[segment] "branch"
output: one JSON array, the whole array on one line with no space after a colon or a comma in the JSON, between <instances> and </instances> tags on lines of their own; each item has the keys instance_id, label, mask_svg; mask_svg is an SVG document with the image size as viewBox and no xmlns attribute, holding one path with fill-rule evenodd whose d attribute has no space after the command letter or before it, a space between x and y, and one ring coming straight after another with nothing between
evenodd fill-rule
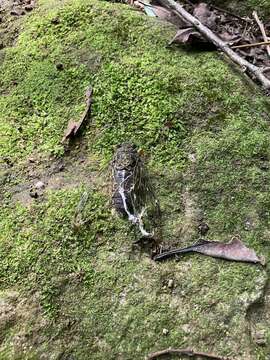
<instances>
[{"instance_id":1,"label":"branch","mask_svg":"<svg viewBox=\"0 0 270 360\"><path fill-rule=\"evenodd\" d=\"M242 67L243 69L247 69L261 84L265 89L270 89L270 81L263 73L260 68L250 63L244 59L234 51L222 40L196 18L184 9L183 6L177 3L173 0L159 0L161 4L173 10L183 18L194 26L202 35L230 57L233 61Z\"/></svg>"},{"instance_id":2,"label":"branch","mask_svg":"<svg viewBox=\"0 0 270 360\"><path fill-rule=\"evenodd\" d=\"M198 356L202 357L206 359L217 360L229 360L229 358L222 357L212 354L201 352L196 352L190 349L174 349L171 348L163 350L148 355L147 360L153 360L164 355L179 355L186 356L192 358L198 357Z\"/></svg>"},{"instance_id":3,"label":"branch","mask_svg":"<svg viewBox=\"0 0 270 360\"><path fill-rule=\"evenodd\" d=\"M210 7L219 11L225 13L229 15L245 22L249 22L252 21L245 18L239 16L227 10L221 8L212 4L211 3Z\"/></svg>"},{"instance_id":4,"label":"branch","mask_svg":"<svg viewBox=\"0 0 270 360\"><path fill-rule=\"evenodd\" d=\"M259 27L263 37L264 42L268 42L269 44L269 39L266 34L265 29L263 24L259 18L257 12L255 11L254 10L252 14ZM268 46L266 46L266 49L269 56L270 56L270 47Z\"/></svg>"},{"instance_id":5,"label":"branch","mask_svg":"<svg viewBox=\"0 0 270 360\"><path fill-rule=\"evenodd\" d=\"M270 40L266 41L254 43L246 44L232 46L231 48L234 49L246 48L255 47L259 46L266 45L270 44Z\"/></svg>"}]
</instances>

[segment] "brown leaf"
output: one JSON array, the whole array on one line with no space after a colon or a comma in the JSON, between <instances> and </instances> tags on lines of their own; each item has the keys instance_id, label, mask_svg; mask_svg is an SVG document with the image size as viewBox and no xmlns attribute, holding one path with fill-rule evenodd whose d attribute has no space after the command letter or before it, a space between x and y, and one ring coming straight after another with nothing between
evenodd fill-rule
<instances>
[{"instance_id":1,"label":"brown leaf","mask_svg":"<svg viewBox=\"0 0 270 360\"><path fill-rule=\"evenodd\" d=\"M259 258L256 254L254 250L250 249L244 245L242 241L238 239L234 239L228 243L223 243L215 241L202 241L189 247L178 249L172 250L156 256L154 258L155 261L159 261L164 260L172 256L187 253L191 253L195 252L203 254L209 256L234 261L257 263L259 263L265 266L265 262L264 258Z\"/></svg>"},{"instance_id":2,"label":"brown leaf","mask_svg":"<svg viewBox=\"0 0 270 360\"><path fill-rule=\"evenodd\" d=\"M174 37L169 43L169 45L176 43L188 44L205 43L206 41L198 31L194 30L194 28L190 27L189 28L181 29L178 30Z\"/></svg>"},{"instance_id":3,"label":"brown leaf","mask_svg":"<svg viewBox=\"0 0 270 360\"><path fill-rule=\"evenodd\" d=\"M183 349L179 349L171 348L170 346L170 348L155 352L148 355L146 360L154 360L166 356L172 356L177 355L183 357L181 356L192 358L200 358L216 360L230 360L229 358L225 357L221 357L217 355L209 353L193 351L192 349L187 349L189 348Z\"/></svg>"},{"instance_id":4,"label":"brown leaf","mask_svg":"<svg viewBox=\"0 0 270 360\"><path fill-rule=\"evenodd\" d=\"M69 138L76 136L78 132L81 128L84 123L90 116L92 104L92 100L93 90L90 86L86 92L86 108L81 118L78 122L74 122L73 120L69 121L68 125L66 129L63 137L61 142L63 143Z\"/></svg>"},{"instance_id":5,"label":"brown leaf","mask_svg":"<svg viewBox=\"0 0 270 360\"><path fill-rule=\"evenodd\" d=\"M70 120L64 134L64 136L62 140L62 143L69 138L73 136L74 136L74 131L76 130L78 123L77 123L72 120Z\"/></svg>"}]
</instances>

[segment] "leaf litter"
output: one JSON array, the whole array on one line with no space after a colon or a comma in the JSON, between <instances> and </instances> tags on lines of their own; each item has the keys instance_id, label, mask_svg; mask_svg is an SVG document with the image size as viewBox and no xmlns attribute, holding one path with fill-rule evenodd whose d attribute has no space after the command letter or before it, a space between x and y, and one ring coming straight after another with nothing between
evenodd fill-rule
<instances>
[{"instance_id":1,"label":"leaf litter","mask_svg":"<svg viewBox=\"0 0 270 360\"><path fill-rule=\"evenodd\" d=\"M258 14L254 11L251 17L241 17L228 11L215 6L207 4L203 2L196 3L186 0L181 6L217 36L230 47L236 51L236 53L251 64L260 68L262 73L270 79L270 20L264 23L259 19ZM137 0L132 5L147 13L151 7L151 15L172 23L178 27L176 34L167 45L182 44L207 50L217 48L191 24L178 13L168 6L163 6L164 0L149 0L144 2ZM250 75L254 81L254 76ZM179 19L176 22L175 17Z\"/></svg>"}]
</instances>

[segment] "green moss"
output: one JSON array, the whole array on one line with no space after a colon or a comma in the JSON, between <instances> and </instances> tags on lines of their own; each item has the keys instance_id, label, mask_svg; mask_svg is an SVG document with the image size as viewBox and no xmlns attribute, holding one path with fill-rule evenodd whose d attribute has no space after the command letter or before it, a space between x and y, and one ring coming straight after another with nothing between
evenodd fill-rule
<instances>
[{"instance_id":1,"label":"green moss","mask_svg":"<svg viewBox=\"0 0 270 360\"><path fill-rule=\"evenodd\" d=\"M98 159L98 170L108 164L116 144L128 140L133 141L144 150L161 204L163 228L163 243L180 246L198 240L198 212L210 226L209 238L226 241L238 234L247 245L268 257L269 221L269 128L268 105L263 97L252 92L215 53L189 52L183 49L167 49L165 45L174 32L173 27L142 15L124 6L91 0L61 1L40 1L41 6L27 21L15 47L7 49L1 72L0 88L4 95L0 100L0 154L9 164L26 160L30 154L63 155L64 149L60 142L69 119L78 119L83 111L85 89L90 83L94 88L93 118L82 133L81 144L86 157ZM85 190L78 182L75 188L45 193L45 198L28 206L14 204L11 189L3 195L5 201L0 211L0 289L17 288L23 296L31 299L34 292L41 307L39 311L45 324L35 316L16 321L5 335L0 349L2 358L20 358L39 358L46 353L58 359L72 354L77 358L108 359L143 359L148 352L171 346L190 347L243 359L253 355L256 360L268 352L269 344L261 351L250 341L247 314L252 304L259 301L265 286L266 274L261 268L245 264L238 264L197 256L160 264L153 263L147 254L131 246L135 238L131 226L111 213L108 194L104 194L107 174L97 174L89 167L89 176L96 176L99 187L91 189L84 214L86 222L80 229L74 228L73 221L79 199ZM22 332L22 323L28 324L23 346L16 350L13 344L15 335ZM29 181L20 167L16 165L7 172L15 171L17 182ZM4 167L2 178L7 190L6 171ZM63 64L63 71L56 70L57 63ZM170 279L174 281L173 289L167 286ZM79 168L72 165L73 172L79 172ZM40 328L35 338L35 328ZM170 331L163 336L163 329Z\"/></svg>"},{"instance_id":2,"label":"green moss","mask_svg":"<svg viewBox=\"0 0 270 360\"><path fill-rule=\"evenodd\" d=\"M7 95L1 98L1 116L3 123L1 135L1 155L17 159L35 151L62 155L63 147L60 143L63 132L69 120L79 118L84 106L83 95L87 85L92 84L95 90L94 120L96 125L86 136L96 137L92 148L101 152L108 158L114 145L130 137L140 145L152 149L156 159L182 164L184 155L179 149L188 133L191 117L194 123L209 114L209 101L214 109L210 121L225 119L227 111L241 111L246 105L241 84L215 56L197 53L193 58L183 51L169 50L164 47L174 31L172 27L152 21L129 10L125 14L121 12L119 6L102 5L103 11L94 3L84 3L77 1L58 9L52 11L41 19L42 10L25 25L25 31L20 37L17 46L8 50L2 69L1 89ZM63 72L56 69L56 63L61 63L65 66ZM219 88L219 83L223 82L223 93Z\"/></svg>"},{"instance_id":3,"label":"green moss","mask_svg":"<svg viewBox=\"0 0 270 360\"><path fill-rule=\"evenodd\" d=\"M88 224L78 230L71 226L78 201L83 189L68 191L61 191L50 195L47 202L38 204L29 209L18 206L11 211L7 208L1 209L1 265L0 270L2 287L19 286L26 290L38 292L44 315L51 317L50 326L40 329L40 336L50 336L54 334L53 342L34 349L37 359L45 350L51 352L57 346L62 352L72 352L74 356L82 359L91 351L93 359L101 359L105 356L112 359L122 354L126 358L140 358L150 350L159 347L199 344L203 345L205 336L214 336L218 343L217 347L224 354L230 353L233 349L223 347L222 337L226 335L228 340L229 336L226 331L224 316L230 316L230 322L235 321L234 330L240 334L245 308L245 298L258 291L262 285L256 279L261 279L261 270L247 265L226 264L197 257L194 261L157 265L148 258L132 254L126 234L128 229L124 222L113 218L103 195L98 193L90 194L87 206ZM166 285L170 277L173 277L175 290L170 290ZM69 339L69 344L56 345L59 339ZM161 335L164 328L170 330L167 336ZM183 324L189 324L191 330L182 329ZM75 325L70 328L65 325L67 321ZM28 330L30 339L33 335L30 326ZM192 336L187 338L186 331L192 332ZM210 306L213 318L208 316ZM200 288L200 297L195 296ZM220 322L215 323L217 316ZM20 328L20 323L16 324Z\"/></svg>"}]
</instances>

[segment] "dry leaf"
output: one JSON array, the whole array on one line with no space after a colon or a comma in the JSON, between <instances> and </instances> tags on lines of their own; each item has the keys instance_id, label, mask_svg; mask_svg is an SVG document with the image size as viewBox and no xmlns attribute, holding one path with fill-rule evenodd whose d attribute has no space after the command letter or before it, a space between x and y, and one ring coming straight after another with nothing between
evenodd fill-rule
<instances>
[{"instance_id":1,"label":"dry leaf","mask_svg":"<svg viewBox=\"0 0 270 360\"><path fill-rule=\"evenodd\" d=\"M65 131L64 135L62 139L62 143L63 143L69 138L76 136L78 132L84 123L90 116L92 104L92 100L93 90L90 86L86 92L86 108L81 118L78 122L72 121L74 120L69 121L68 125Z\"/></svg>"},{"instance_id":2,"label":"dry leaf","mask_svg":"<svg viewBox=\"0 0 270 360\"><path fill-rule=\"evenodd\" d=\"M176 34L173 39L169 42L169 45L176 43L185 44L205 43L206 41L198 31L194 30L194 28L190 27L188 28L178 30Z\"/></svg>"},{"instance_id":3,"label":"dry leaf","mask_svg":"<svg viewBox=\"0 0 270 360\"><path fill-rule=\"evenodd\" d=\"M188 253L192 253L194 252L203 254L209 256L234 261L258 263L265 265L265 259L257 256L254 250L250 249L244 245L242 241L238 239L234 239L228 243L223 243L215 241L207 241L203 240L189 247L178 249L172 250L156 256L154 258L155 261L161 261L173 256Z\"/></svg>"}]
</instances>

